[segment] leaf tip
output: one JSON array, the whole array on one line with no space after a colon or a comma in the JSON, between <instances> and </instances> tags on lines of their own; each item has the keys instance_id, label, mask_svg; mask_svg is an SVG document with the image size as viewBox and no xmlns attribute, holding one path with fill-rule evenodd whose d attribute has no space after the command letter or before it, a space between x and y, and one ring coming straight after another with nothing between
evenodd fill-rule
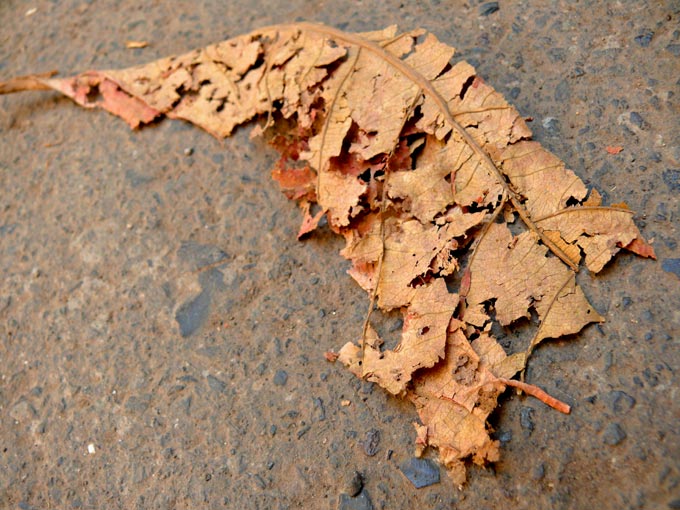
<instances>
[{"instance_id":1,"label":"leaf tip","mask_svg":"<svg viewBox=\"0 0 680 510\"><path fill-rule=\"evenodd\" d=\"M633 241L624 247L625 249L645 258L657 259L653 246L649 243L645 241L641 238L635 238Z\"/></svg>"}]
</instances>

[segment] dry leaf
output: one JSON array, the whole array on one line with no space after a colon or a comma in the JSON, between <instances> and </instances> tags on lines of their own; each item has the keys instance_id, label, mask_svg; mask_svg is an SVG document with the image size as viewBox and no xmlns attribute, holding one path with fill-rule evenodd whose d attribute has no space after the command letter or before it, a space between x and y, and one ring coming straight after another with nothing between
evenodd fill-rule
<instances>
[{"instance_id":1,"label":"dry leaf","mask_svg":"<svg viewBox=\"0 0 680 510\"><path fill-rule=\"evenodd\" d=\"M536 387L510 378L525 367L531 352L542 340L579 332L587 323L602 320L575 282L582 257L589 271L598 272L622 248L654 259L654 249L641 237L625 204L603 206L595 189L589 194L583 182L558 159L531 139L525 119L466 62L450 62L456 51L421 29L398 35L395 27L363 34L349 34L329 27L301 23L270 27L182 55L119 71L90 71L68 79L36 74L0 83L0 93L55 88L83 106L108 110L135 128L164 116L187 120L218 137L228 136L236 126L265 113L266 123L255 128L253 134L265 134L283 155L272 172L286 196L298 201L304 217L298 236L310 234L326 216L329 227L347 240L341 254L352 262L351 274L381 310L401 309L404 320L399 346L387 351L367 317L359 343L347 343L338 354L326 353L327 360L339 360L355 373L414 403L422 423L416 425L416 450L420 455L429 445L437 448L455 483L464 483L466 459L482 464L499 459L499 443L490 438L487 419L506 386L515 386L566 413L570 408ZM532 309L540 321L526 351L508 356L488 331L492 319L506 325L531 314ZM460 275L458 294L451 293L462 255L468 252L467 265ZM506 224L516 222L513 235Z\"/></svg>"}]
</instances>

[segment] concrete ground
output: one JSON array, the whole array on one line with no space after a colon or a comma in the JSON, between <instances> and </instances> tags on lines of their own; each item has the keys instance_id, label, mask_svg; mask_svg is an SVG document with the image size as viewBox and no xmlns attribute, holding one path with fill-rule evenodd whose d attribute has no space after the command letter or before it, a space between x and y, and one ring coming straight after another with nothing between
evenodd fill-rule
<instances>
[{"instance_id":1,"label":"concrete ground","mask_svg":"<svg viewBox=\"0 0 680 510\"><path fill-rule=\"evenodd\" d=\"M359 32L396 23L403 28L426 27L452 46L532 121L535 137L558 155L610 203L625 201L635 211L644 236L653 240L659 262L622 255L598 276L580 275L588 297L608 321L574 338L546 344L532 358L528 379L573 405L572 415L564 416L529 398L508 392L491 422L503 444L501 460L490 469L470 468L468 485L461 492L443 475L440 483L416 490L398 468L412 457L414 409L324 360L323 353L359 336L367 298L345 272L349 265L337 254L342 242L323 230L302 243L295 240L299 215L268 176L277 154L243 129L223 143L184 123L166 121L136 133L107 113L86 111L49 92L0 97L0 507L9 509L106 508L264 508L605 509L680 508L680 410L678 389L680 325L680 255L677 226L680 219L680 4L674 1L566 2L496 2L303 1L206 2L139 0L2 1L0 5L0 78L58 69L65 75L92 68L125 67L199 47L266 25L305 19ZM147 49L125 49L127 40L150 41ZM606 146L623 146L620 154L608 154Z\"/></svg>"}]
</instances>

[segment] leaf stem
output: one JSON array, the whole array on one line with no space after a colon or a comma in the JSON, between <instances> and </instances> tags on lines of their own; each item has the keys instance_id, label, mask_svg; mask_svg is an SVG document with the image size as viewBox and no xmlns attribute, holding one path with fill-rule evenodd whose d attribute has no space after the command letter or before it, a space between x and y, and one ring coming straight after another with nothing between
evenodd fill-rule
<instances>
[{"instance_id":1,"label":"leaf stem","mask_svg":"<svg viewBox=\"0 0 680 510\"><path fill-rule=\"evenodd\" d=\"M537 223L565 214L579 213L582 212L591 213L594 211L607 211L625 213L631 215L636 214L632 210L620 207L610 206L597 206L593 207L587 206L581 206L577 207L569 207L544 216L534 220Z\"/></svg>"},{"instance_id":2,"label":"leaf stem","mask_svg":"<svg viewBox=\"0 0 680 510\"><path fill-rule=\"evenodd\" d=\"M503 384L517 388L538 399L547 405L565 414L569 414L571 409L569 405L553 397L539 387L526 383L526 382L502 378L498 378L498 381L502 382Z\"/></svg>"},{"instance_id":3,"label":"leaf stem","mask_svg":"<svg viewBox=\"0 0 680 510\"><path fill-rule=\"evenodd\" d=\"M13 78L5 82L0 82L0 95L32 90L51 90L51 87L43 81L46 80L57 74L57 71L51 71L46 73L22 76Z\"/></svg>"}]
</instances>

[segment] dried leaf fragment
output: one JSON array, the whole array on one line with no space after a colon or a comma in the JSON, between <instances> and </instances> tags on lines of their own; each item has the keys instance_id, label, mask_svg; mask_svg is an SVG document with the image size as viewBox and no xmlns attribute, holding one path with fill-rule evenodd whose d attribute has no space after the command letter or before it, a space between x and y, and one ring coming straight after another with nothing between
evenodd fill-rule
<instances>
[{"instance_id":1,"label":"dried leaf fragment","mask_svg":"<svg viewBox=\"0 0 680 510\"><path fill-rule=\"evenodd\" d=\"M505 225L492 224L477 249L476 257L470 267L471 281L466 300L468 305L464 318L466 322L481 327L490 319L483 303L493 300L497 320L503 325L507 325L522 317L528 318L530 308L534 308L541 320L541 327L548 337L556 338L563 335L575 333L588 323L604 320L589 304L580 288L575 284L574 273L554 257L549 257L545 247L537 243L535 234L527 231L514 238Z\"/></svg>"},{"instance_id":2,"label":"dried leaf fragment","mask_svg":"<svg viewBox=\"0 0 680 510\"><path fill-rule=\"evenodd\" d=\"M362 354L362 349L351 342L347 344L340 350L338 359L361 377L376 382L391 393L396 395L404 392L414 372L419 369L433 367L444 355L447 333L453 312L458 303L458 296L449 293L443 280L437 279L414 290L410 304L403 312L404 318L401 341L393 351L381 351L380 347L382 343L374 330L370 329L369 334L365 340L367 344Z\"/></svg>"},{"instance_id":3,"label":"dried leaf fragment","mask_svg":"<svg viewBox=\"0 0 680 510\"><path fill-rule=\"evenodd\" d=\"M129 49L141 49L145 48L149 45L149 41L134 41L130 40L125 42L125 47Z\"/></svg>"}]
</instances>

